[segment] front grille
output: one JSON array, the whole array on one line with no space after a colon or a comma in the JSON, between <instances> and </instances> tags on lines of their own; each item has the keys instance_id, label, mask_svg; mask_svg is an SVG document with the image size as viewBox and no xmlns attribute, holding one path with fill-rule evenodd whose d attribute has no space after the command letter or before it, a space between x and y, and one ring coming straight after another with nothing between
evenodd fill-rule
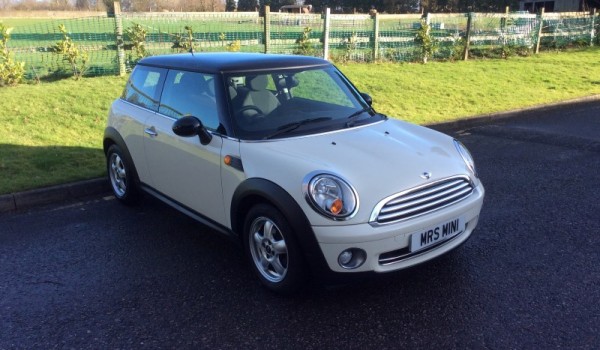
<instances>
[{"instance_id":1,"label":"front grille","mask_svg":"<svg viewBox=\"0 0 600 350\"><path fill-rule=\"evenodd\" d=\"M426 214L453 204L466 198L473 192L473 186L469 178L464 176L459 176L441 180L397 194L385 200L376 207L376 211L373 216L376 223L381 224L391 223L409 219L418 216Z\"/></svg>"}]
</instances>

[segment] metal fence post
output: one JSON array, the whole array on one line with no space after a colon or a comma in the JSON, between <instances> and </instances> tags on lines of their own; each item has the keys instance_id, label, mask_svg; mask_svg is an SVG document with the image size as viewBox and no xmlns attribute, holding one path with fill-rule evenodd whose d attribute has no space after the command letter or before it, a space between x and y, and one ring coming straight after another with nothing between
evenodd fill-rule
<instances>
[{"instance_id":1,"label":"metal fence post","mask_svg":"<svg viewBox=\"0 0 600 350\"><path fill-rule=\"evenodd\" d=\"M266 4L265 8L264 23L264 53L269 53L270 51L270 34L271 30L270 15L270 6Z\"/></svg>"},{"instance_id":2,"label":"metal fence post","mask_svg":"<svg viewBox=\"0 0 600 350\"><path fill-rule=\"evenodd\" d=\"M536 43L535 54L538 54L539 52L542 35L543 23L543 19L545 11L545 7L544 9L542 6L541 11L538 17L539 21L539 26L538 26Z\"/></svg>"},{"instance_id":3,"label":"metal fence post","mask_svg":"<svg viewBox=\"0 0 600 350\"><path fill-rule=\"evenodd\" d=\"M473 14L474 13L468 13L467 28L466 27L465 41L465 45L464 49L463 58L465 61L468 60L469 52L471 37L473 15Z\"/></svg>"},{"instance_id":4,"label":"metal fence post","mask_svg":"<svg viewBox=\"0 0 600 350\"><path fill-rule=\"evenodd\" d=\"M126 73L125 54L123 32L123 26L121 14L121 6L119 1L115 1L114 4L115 31L116 35L117 58L119 69L119 75L123 77Z\"/></svg>"},{"instance_id":5,"label":"metal fence post","mask_svg":"<svg viewBox=\"0 0 600 350\"><path fill-rule=\"evenodd\" d=\"M380 29L379 16L378 12L375 12L373 16L374 23L373 36L373 53L372 57L373 61L376 61L379 57L379 37Z\"/></svg>"},{"instance_id":6,"label":"metal fence post","mask_svg":"<svg viewBox=\"0 0 600 350\"><path fill-rule=\"evenodd\" d=\"M327 60L329 60L329 47L330 25L330 8L326 8L324 21L323 40L323 58Z\"/></svg>"}]
</instances>

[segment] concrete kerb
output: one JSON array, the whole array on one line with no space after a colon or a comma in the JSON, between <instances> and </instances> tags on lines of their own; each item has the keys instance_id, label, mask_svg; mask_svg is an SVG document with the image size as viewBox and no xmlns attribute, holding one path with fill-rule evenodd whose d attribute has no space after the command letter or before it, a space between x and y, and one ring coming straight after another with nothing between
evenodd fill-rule
<instances>
[{"instance_id":1,"label":"concrete kerb","mask_svg":"<svg viewBox=\"0 0 600 350\"><path fill-rule=\"evenodd\" d=\"M93 179L61 185L4 195L0 195L0 213L14 211L21 211L29 209L33 207L62 201L78 199L83 197L101 194L105 194L110 192L110 186L106 178ZM535 111L542 111L545 109L563 106L570 104L588 102L600 100L600 95L594 95L588 97L563 101L557 103L547 104L504 112L483 115L447 122L430 124L425 126L441 131L446 132L462 130L484 125L501 120L518 117L526 112Z\"/></svg>"},{"instance_id":2,"label":"concrete kerb","mask_svg":"<svg viewBox=\"0 0 600 350\"><path fill-rule=\"evenodd\" d=\"M83 197L107 193L111 190L106 178L94 179L59 185L10 194L0 196L0 212L20 211L29 209L33 207L68 200L75 200Z\"/></svg>"}]
</instances>

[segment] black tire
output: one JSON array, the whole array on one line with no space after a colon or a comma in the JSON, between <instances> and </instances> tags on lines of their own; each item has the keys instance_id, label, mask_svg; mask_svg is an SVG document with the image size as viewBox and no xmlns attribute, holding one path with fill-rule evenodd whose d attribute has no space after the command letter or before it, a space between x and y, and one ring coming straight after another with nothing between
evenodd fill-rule
<instances>
[{"instance_id":1,"label":"black tire","mask_svg":"<svg viewBox=\"0 0 600 350\"><path fill-rule=\"evenodd\" d=\"M109 147L106 158L107 160L107 172L112 191L116 198L123 203L129 205L136 204L139 199L139 191L135 179L135 170L133 165L128 160L124 153L118 145L114 144Z\"/></svg>"},{"instance_id":2,"label":"black tire","mask_svg":"<svg viewBox=\"0 0 600 350\"><path fill-rule=\"evenodd\" d=\"M280 211L268 204L258 204L251 208L245 218L242 238L245 252L253 269L264 286L279 294L292 294L298 292L306 285L307 275L307 270L304 258L293 231L287 220Z\"/></svg>"}]
</instances>

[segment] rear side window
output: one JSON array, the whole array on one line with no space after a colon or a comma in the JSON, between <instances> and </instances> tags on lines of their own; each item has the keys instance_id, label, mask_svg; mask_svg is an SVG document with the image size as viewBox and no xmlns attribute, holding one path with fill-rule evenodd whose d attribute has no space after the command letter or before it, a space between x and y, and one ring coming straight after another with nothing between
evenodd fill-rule
<instances>
[{"instance_id":1,"label":"rear side window","mask_svg":"<svg viewBox=\"0 0 600 350\"><path fill-rule=\"evenodd\" d=\"M169 70L162 95L159 109L159 113L178 119L184 116L193 116L201 120L205 127L212 130L216 130L219 125L219 121L215 97L214 76L209 74L176 70Z\"/></svg>"},{"instance_id":2,"label":"rear side window","mask_svg":"<svg viewBox=\"0 0 600 350\"><path fill-rule=\"evenodd\" d=\"M158 110L161 87L166 75L166 70L160 68L141 66L137 66L132 73L123 93L122 98L127 101L154 111Z\"/></svg>"}]
</instances>

